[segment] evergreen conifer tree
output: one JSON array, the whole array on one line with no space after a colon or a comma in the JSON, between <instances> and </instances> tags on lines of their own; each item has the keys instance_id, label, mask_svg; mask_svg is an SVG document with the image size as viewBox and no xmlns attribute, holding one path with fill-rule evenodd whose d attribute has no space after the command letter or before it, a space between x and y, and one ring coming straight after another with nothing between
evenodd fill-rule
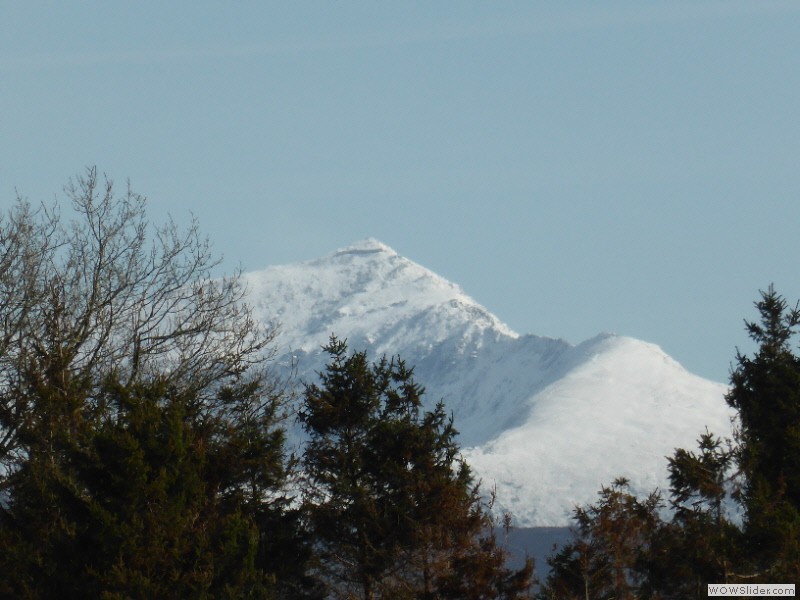
<instances>
[{"instance_id":1,"label":"evergreen conifer tree","mask_svg":"<svg viewBox=\"0 0 800 600\"><path fill-rule=\"evenodd\" d=\"M620 477L609 486L601 489L598 502L587 507L576 507L574 515L576 538L548 559L551 571L539 594L543 600L629 600L647 596L642 593L647 589L645 565L654 537L663 524L658 514L662 504L660 495L655 492L642 501L629 492L629 480Z\"/></svg>"},{"instance_id":2,"label":"evergreen conifer tree","mask_svg":"<svg viewBox=\"0 0 800 600\"><path fill-rule=\"evenodd\" d=\"M797 306L792 309L771 285L756 304L760 318L759 322L746 322L748 333L759 346L752 358L737 352L737 365L731 376L731 388L725 399L738 412L738 465L745 482L741 499L745 513L745 535L747 551L755 563L751 566L760 576L761 581L800 581L800 359L791 344L800 324L800 311Z\"/></svg>"},{"instance_id":3,"label":"evergreen conifer tree","mask_svg":"<svg viewBox=\"0 0 800 600\"><path fill-rule=\"evenodd\" d=\"M249 597L266 599L271 579L255 565L261 537L252 514L254 500L241 484L240 475L255 454L261 456L260 476L281 480L284 465L276 454L282 443L281 431L266 429L240 454L240 444L226 430L230 425L214 414L198 414L193 399L157 381L146 384L121 385L110 381L95 399L103 409L89 416L90 420L43 451L36 450L8 480L11 500L2 518L9 556L5 555L6 582L18 597L58 598L235 598L245 591ZM281 506L258 500L259 510L279 511Z\"/></svg>"},{"instance_id":4,"label":"evergreen conifer tree","mask_svg":"<svg viewBox=\"0 0 800 600\"><path fill-rule=\"evenodd\" d=\"M668 462L670 485L670 504L672 519L656 531L644 562L648 589L659 594L663 598L706 598L708 583L740 583L737 572L742 568L741 530L726 512L726 503L730 503L736 488L735 473L733 469L734 451L731 445L707 431L698 440L698 453L678 448Z\"/></svg>"},{"instance_id":5,"label":"evergreen conifer tree","mask_svg":"<svg viewBox=\"0 0 800 600\"><path fill-rule=\"evenodd\" d=\"M369 362L364 352L349 353L345 342L333 338L325 348L331 359L317 384L307 385L300 419L309 437L303 460L307 482L305 500L309 523L320 552L320 575L336 598L397 599L512 599L525 598L532 578L532 563L515 572L505 568L504 552L497 546L491 530L492 520L486 511L468 466L459 457L455 430L441 403L432 411L424 411L420 399L423 391L401 359Z\"/></svg>"}]
</instances>

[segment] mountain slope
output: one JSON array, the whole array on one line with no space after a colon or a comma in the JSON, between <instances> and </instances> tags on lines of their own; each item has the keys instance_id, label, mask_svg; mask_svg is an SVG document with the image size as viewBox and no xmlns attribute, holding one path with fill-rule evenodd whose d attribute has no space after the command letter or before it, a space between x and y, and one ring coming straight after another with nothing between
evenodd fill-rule
<instances>
[{"instance_id":1,"label":"mountain slope","mask_svg":"<svg viewBox=\"0 0 800 600\"><path fill-rule=\"evenodd\" d=\"M722 435L730 434L729 410L723 399L724 386L693 376L651 343L605 334L574 347L565 341L515 333L455 285L370 238L321 259L246 274L250 300L259 319L280 323L278 364L296 365L299 380L312 381L325 362L320 350L332 333L349 341L351 349L366 350L373 357L398 354L412 366L419 382L425 385L428 404L442 399L454 415L465 455L486 488L497 487L498 509L510 510L520 525L565 525L574 504L593 501L600 485L624 474L642 491L666 486L666 456L675 446L691 447L705 426Z\"/></svg>"},{"instance_id":2,"label":"mountain slope","mask_svg":"<svg viewBox=\"0 0 800 600\"><path fill-rule=\"evenodd\" d=\"M730 435L730 411L723 399L725 387L690 374L656 346L629 338L601 336L576 348L586 358L564 376L531 398L528 418L490 442L466 451L467 460L488 483L494 483L501 508L509 509L521 523L540 525L564 524L565 508L595 500L598 489L620 476L630 478L634 492L645 494L657 488L667 491L666 458L677 447L696 448L695 440L707 427L718 434ZM559 500L554 503L546 499L551 495ZM536 502L528 502L531 496L540 499Z\"/></svg>"}]
</instances>

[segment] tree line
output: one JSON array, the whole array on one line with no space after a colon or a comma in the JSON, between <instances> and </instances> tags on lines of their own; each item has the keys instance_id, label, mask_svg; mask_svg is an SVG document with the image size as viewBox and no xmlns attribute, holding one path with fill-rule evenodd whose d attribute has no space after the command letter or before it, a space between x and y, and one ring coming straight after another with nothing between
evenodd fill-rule
<instances>
[{"instance_id":1,"label":"tree line","mask_svg":"<svg viewBox=\"0 0 800 600\"><path fill-rule=\"evenodd\" d=\"M146 219L145 200L129 188L119 195L112 182L91 169L65 187L70 206L34 206L20 198L0 221L0 576L0 598L204 598L519 599L529 597L534 565L511 570L494 534L494 521L468 465L461 459L454 424L442 405L425 411L412 369L397 357L373 362L334 337L325 349L331 359L317 382L308 382L300 393L298 418L309 438L301 456L288 456L283 433L293 389L269 370L276 330L257 323L245 301L238 274L218 280L210 276L217 262L194 222L185 232L171 222L152 228Z\"/></svg>"},{"instance_id":2,"label":"tree line","mask_svg":"<svg viewBox=\"0 0 800 600\"><path fill-rule=\"evenodd\" d=\"M667 460L670 485L666 499L658 490L643 499L632 494L625 479L618 479L600 491L597 503L574 510L574 539L548 559L552 570L540 593L540 599L578 600L667 599L707 598L707 584L800 583L800 357L792 346L800 321L800 304L792 307L771 285L755 304L759 319L746 322L746 329L758 348L752 356L737 352L726 401L735 410L734 439L725 441L707 430L699 435L697 450L677 449Z\"/></svg>"},{"instance_id":3,"label":"tree line","mask_svg":"<svg viewBox=\"0 0 800 600\"><path fill-rule=\"evenodd\" d=\"M371 360L334 336L324 349L329 361L317 380L297 391L270 371L276 329L257 323L245 301L239 277L211 278L217 262L195 222L183 231L172 222L154 228L147 222L144 199L129 188L118 194L112 182L91 169L65 187L70 206L34 206L20 198L0 220L0 576L0 598L175 598L521 600L526 598L599 600L705 598L707 583L789 583L800 581L800 359L793 348L800 312L770 287L756 304L759 318L746 326L758 349L751 357L738 352L726 400L737 414L734 440L701 431L696 450L677 449L668 461L670 492L636 497L622 478L601 489L596 503L575 509L572 541L549 557L550 575L535 592L532 561L512 570L497 538L489 500L461 456L454 422L441 403L426 411L412 368L398 357ZM307 440L299 456L288 455L284 427L294 406Z\"/></svg>"}]
</instances>

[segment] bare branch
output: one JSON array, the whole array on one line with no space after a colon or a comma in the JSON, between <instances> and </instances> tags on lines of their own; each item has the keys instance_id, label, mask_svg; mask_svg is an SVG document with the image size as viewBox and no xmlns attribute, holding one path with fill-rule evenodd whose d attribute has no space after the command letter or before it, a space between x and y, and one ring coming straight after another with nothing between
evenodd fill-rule
<instances>
[{"instance_id":1,"label":"bare branch","mask_svg":"<svg viewBox=\"0 0 800 600\"><path fill-rule=\"evenodd\" d=\"M74 218L65 221L58 207L34 209L19 197L14 208L0 218L0 434L0 466L8 466L22 444L19 433L30 425L34 395L32 385L48 385L53 392L65 394L80 381L85 395L91 397L92 387L111 375L129 383L167 374L175 387L194 391L201 402L214 399L219 388L245 376L263 379L274 331L261 328L245 303L239 272L228 278L211 279L212 270L219 264L194 220L184 232L172 221L151 229L145 215L146 199L128 188L118 196L111 179L99 176L94 166L64 187ZM47 381L31 381L29 373L41 374Z\"/></svg>"}]
</instances>

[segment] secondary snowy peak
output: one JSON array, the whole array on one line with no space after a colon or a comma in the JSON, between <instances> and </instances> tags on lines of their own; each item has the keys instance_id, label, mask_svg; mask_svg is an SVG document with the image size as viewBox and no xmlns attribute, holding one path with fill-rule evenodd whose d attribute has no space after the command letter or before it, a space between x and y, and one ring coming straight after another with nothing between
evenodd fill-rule
<instances>
[{"instance_id":1,"label":"secondary snowy peak","mask_svg":"<svg viewBox=\"0 0 800 600\"><path fill-rule=\"evenodd\" d=\"M396 354L424 333L425 343L437 343L452 335L453 329L461 327L467 337L485 333L513 338L518 336L457 286L412 261L401 256L390 247L370 237L322 258L295 264L273 267L245 275L252 303L259 317L265 320L280 323L281 333L278 344L296 351L314 352L333 334L350 340L354 346L368 346L378 353Z\"/></svg>"},{"instance_id":2,"label":"secondary snowy peak","mask_svg":"<svg viewBox=\"0 0 800 600\"><path fill-rule=\"evenodd\" d=\"M630 478L635 493L646 494L656 489L668 490L667 461L677 447L695 450L697 437L707 428L717 435L730 436L732 411L723 400L725 386L692 375L657 346L631 338L601 336L573 348L572 369L530 398L528 417L484 445L466 450L467 459L489 486L496 486L499 508L508 510L524 525L566 525L573 506L595 501L598 490L620 476ZM547 496L558 498L558 502L551 502Z\"/></svg>"}]
</instances>

